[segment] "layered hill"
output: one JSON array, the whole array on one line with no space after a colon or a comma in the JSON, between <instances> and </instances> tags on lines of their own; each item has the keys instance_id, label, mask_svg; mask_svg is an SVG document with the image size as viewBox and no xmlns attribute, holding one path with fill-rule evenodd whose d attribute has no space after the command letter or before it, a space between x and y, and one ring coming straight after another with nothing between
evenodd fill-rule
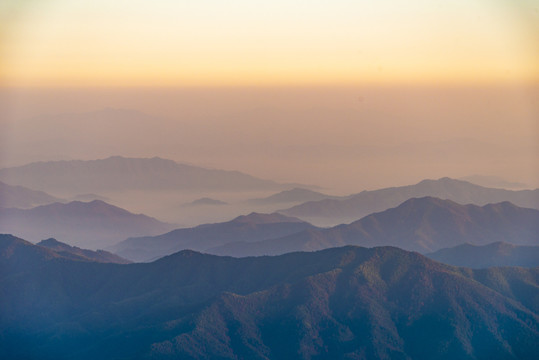
<instances>
[{"instance_id":1,"label":"layered hill","mask_svg":"<svg viewBox=\"0 0 539 360\"><path fill-rule=\"evenodd\" d=\"M104 263L127 264L131 262L113 254L103 251L93 251L70 246L52 239L44 240L35 245L27 241L9 234L0 234L0 278L21 272L35 271L52 259L56 259L60 261L75 261Z\"/></svg>"},{"instance_id":2,"label":"layered hill","mask_svg":"<svg viewBox=\"0 0 539 360\"><path fill-rule=\"evenodd\" d=\"M466 181L479 185L487 187L495 188L516 189L524 189L529 187L526 184L518 182L508 181L502 178L496 176L492 176L480 175L476 174L474 175L466 176L459 179Z\"/></svg>"},{"instance_id":3,"label":"layered hill","mask_svg":"<svg viewBox=\"0 0 539 360\"><path fill-rule=\"evenodd\" d=\"M37 241L52 237L69 244L91 249L104 248L130 236L155 235L169 231L175 226L164 223L142 214L133 214L121 208L111 205L99 200L88 202L75 201L66 204L56 203L41 206L30 209L0 209L0 232L13 234L31 241Z\"/></svg>"},{"instance_id":4,"label":"layered hill","mask_svg":"<svg viewBox=\"0 0 539 360\"><path fill-rule=\"evenodd\" d=\"M269 196L264 198L260 198L252 199L248 201L250 204L257 205L270 205L279 204L304 202L313 201L317 201L325 199L336 199L340 197L338 197L325 194L308 189L300 188L295 188L283 191Z\"/></svg>"},{"instance_id":5,"label":"layered hill","mask_svg":"<svg viewBox=\"0 0 539 360\"><path fill-rule=\"evenodd\" d=\"M335 248L313 253L295 253L274 257L236 259L183 251L152 263L120 265L71 261L50 256L46 249L34 246L42 258L37 261L26 243L12 241L6 248L0 237L0 265L28 262L31 255L34 268L14 267L0 275L0 357L5 358L50 359L172 359L355 359L535 359L539 349L539 269L501 268L482 270L461 269L438 263L420 255L389 247L369 249L354 247Z\"/></svg>"},{"instance_id":6,"label":"layered hill","mask_svg":"<svg viewBox=\"0 0 539 360\"><path fill-rule=\"evenodd\" d=\"M181 250L188 249L205 252L209 249L235 241L254 242L286 236L307 229L316 229L312 225L299 219L285 216L281 214L266 214L252 213L248 215L243 215L227 222L201 225L193 228L177 229L161 235L150 237L134 237L121 242L109 248L109 250L125 258L135 261L150 261Z\"/></svg>"},{"instance_id":7,"label":"layered hill","mask_svg":"<svg viewBox=\"0 0 539 360\"><path fill-rule=\"evenodd\" d=\"M51 250L63 257L91 261L106 263L111 263L126 264L131 262L116 255L103 250L94 251L72 246L58 241L55 239L52 238L43 240L36 244L37 245Z\"/></svg>"},{"instance_id":8,"label":"layered hill","mask_svg":"<svg viewBox=\"0 0 539 360\"><path fill-rule=\"evenodd\" d=\"M42 191L31 190L22 186L14 186L1 182L0 183L0 207L7 208L31 208L36 206L48 204L61 201L61 199L48 194Z\"/></svg>"},{"instance_id":9,"label":"layered hill","mask_svg":"<svg viewBox=\"0 0 539 360\"><path fill-rule=\"evenodd\" d=\"M435 180L424 180L414 185L388 188L371 191L364 191L344 199L326 199L318 201L308 202L284 210L278 211L286 215L298 217L316 225L329 226L355 221L367 215L394 207L411 198L430 196L450 200L462 204L468 204L483 205L507 201L521 207L539 209L539 189L514 191L510 190L483 187L465 181L446 178Z\"/></svg>"},{"instance_id":10,"label":"layered hill","mask_svg":"<svg viewBox=\"0 0 539 360\"><path fill-rule=\"evenodd\" d=\"M0 180L4 181L9 184L15 184L53 193L77 195L83 193L98 193L122 190L229 190L279 189L285 186L272 181L259 179L246 174L235 171L214 170L178 163L174 161L156 157L152 158L129 158L114 156L105 159L85 161L80 160L66 161L36 162L22 166L0 169Z\"/></svg>"},{"instance_id":11,"label":"layered hill","mask_svg":"<svg viewBox=\"0 0 539 360\"><path fill-rule=\"evenodd\" d=\"M508 202L486 205L482 207L474 205L461 205L449 200L443 200L431 197L409 199L395 208L372 214L350 224L345 224L327 229L310 229L281 238L249 243L243 242L228 243L218 248L209 249L208 252L220 255L242 256L265 255L276 255L294 251L311 251L338 246L353 245L370 247L379 246L394 246L409 250L425 253L465 243L480 245L501 241L522 245L539 245L539 210L520 208Z\"/></svg>"},{"instance_id":12,"label":"layered hill","mask_svg":"<svg viewBox=\"0 0 539 360\"><path fill-rule=\"evenodd\" d=\"M479 246L468 244L459 245L451 248L442 249L432 253L426 254L429 258L451 265L474 268L481 268L507 266L539 267L539 246L521 246L503 242L496 242L487 245Z\"/></svg>"},{"instance_id":13,"label":"layered hill","mask_svg":"<svg viewBox=\"0 0 539 360\"><path fill-rule=\"evenodd\" d=\"M184 207L198 207L215 206L219 206L226 205L229 203L220 200L206 197L202 198L200 198L190 202L183 204Z\"/></svg>"}]
</instances>

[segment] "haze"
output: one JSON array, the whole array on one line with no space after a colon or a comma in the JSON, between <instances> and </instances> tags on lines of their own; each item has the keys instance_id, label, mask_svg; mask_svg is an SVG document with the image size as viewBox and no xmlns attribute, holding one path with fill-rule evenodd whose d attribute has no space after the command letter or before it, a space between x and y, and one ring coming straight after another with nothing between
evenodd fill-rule
<instances>
[{"instance_id":1,"label":"haze","mask_svg":"<svg viewBox=\"0 0 539 360\"><path fill-rule=\"evenodd\" d=\"M494 88L371 88L170 89L62 90L46 90L10 91L2 108L9 109L9 118L17 121L2 121L8 135L3 142L2 161L4 166L43 160L104 158L113 155L140 157L158 156L207 167L240 170L263 178L320 185L339 193L359 191L365 188L406 184L426 178L457 177L475 174L494 175L531 185L537 184L538 104L538 89Z\"/></svg>"},{"instance_id":2,"label":"haze","mask_svg":"<svg viewBox=\"0 0 539 360\"><path fill-rule=\"evenodd\" d=\"M104 158L113 155L166 158L207 167L238 170L267 179L317 185L339 194L415 182L425 178L461 177L475 174L497 176L532 187L538 186L539 86L538 9L532 1L424 2L325 2L230 2L146 2L80 2L53 0L49 1L6 1L2 7L0 75L1 140L0 167L19 165L33 161Z\"/></svg>"}]
</instances>

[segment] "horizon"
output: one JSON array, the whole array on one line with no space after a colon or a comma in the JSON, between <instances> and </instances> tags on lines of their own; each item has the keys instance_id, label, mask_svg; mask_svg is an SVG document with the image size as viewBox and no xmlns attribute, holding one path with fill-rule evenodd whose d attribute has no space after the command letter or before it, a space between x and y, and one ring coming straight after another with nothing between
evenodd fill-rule
<instances>
[{"instance_id":1,"label":"horizon","mask_svg":"<svg viewBox=\"0 0 539 360\"><path fill-rule=\"evenodd\" d=\"M539 87L504 86L492 87L430 87L417 86L333 87L206 88L36 89L0 89L1 128L0 167L19 165L35 161L80 159L88 160L117 155L129 157L161 157L202 167L239 171L275 181L313 184L341 193L413 183L423 178L462 177L476 174L494 176L535 187L539 187L539 168L536 163L539 150L539 104L534 101L539 95Z\"/></svg>"},{"instance_id":2,"label":"horizon","mask_svg":"<svg viewBox=\"0 0 539 360\"><path fill-rule=\"evenodd\" d=\"M341 0L332 3L299 1L255 2L245 0L186 2L162 0L155 3L95 1L41 0L19 1L9 0L0 4L0 167L60 159L94 159L114 155L133 157L160 157L204 167L239 171L280 182L311 183L342 193L417 182L422 178L463 177L475 174L499 177L533 187L539 186L539 101L539 42L539 7L532 1L423 1L353 2Z\"/></svg>"},{"instance_id":3,"label":"horizon","mask_svg":"<svg viewBox=\"0 0 539 360\"><path fill-rule=\"evenodd\" d=\"M472 174L458 178L449 176L426 178L421 178L418 182L395 185L400 186L415 185L427 181L439 181L447 179L465 182L487 188L511 190L534 190L538 189L523 183L513 182L501 177L491 175ZM142 157L134 157L119 155L111 155L102 158L82 159L39 160L10 166L0 167L0 169L8 169L32 166L38 164L59 163L82 162L99 162L113 159L132 160L159 160L170 161L176 164L206 169L207 170L215 170L227 172L235 172L250 176L251 174L239 170L207 167L200 166L196 164L178 161L160 156ZM276 194L284 193L295 190L323 191L328 189L314 184L283 182L276 181L272 179L260 178L254 177L260 180L266 180L274 182L281 185L288 185L292 187L273 193ZM393 186L381 187L369 189L362 189L355 193L341 193L340 196L353 195L363 191L373 191L386 189ZM195 201L208 199L209 200L215 200L211 198L205 197L195 199ZM96 201L105 202L105 200L99 199L90 200L90 202ZM71 200L75 202L86 202L83 200ZM492 181L492 185L486 184ZM192 203L187 203L183 205L188 205ZM330 195L338 195L336 194L327 194Z\"/></svg>"}]
</instances>

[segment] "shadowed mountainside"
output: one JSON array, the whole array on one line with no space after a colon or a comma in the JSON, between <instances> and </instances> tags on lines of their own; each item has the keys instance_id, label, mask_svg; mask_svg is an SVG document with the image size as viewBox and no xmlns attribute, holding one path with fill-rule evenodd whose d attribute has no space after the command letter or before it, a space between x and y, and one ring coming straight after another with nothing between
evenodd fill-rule
<instances>
[{"instance_id":1,"label":"shadowed mountainside","mask_svg":"<svg viewBox=\"0 0 539 360\"><path fill-rule=\"evenodd\" d=\"M21 272L34 271L42 266L48 261L52 259L63 259L60 261L75 261L104 263L127 264L130 262L115 255L104 251L93 251L70 246L52 239L44 240L35 245L27 241L9 234L0 234L0 278Z\"/></svg>"},{"instance_id":2,"label":"shadowed mountainside","mask_svg":"<svg viewBox=\"0 0 539 360\"><path fill-rule=\"evenodd\" d=\"M209 253L221 255L240 256L267 255L276 255L294 251L311 251L338 246L353 245L370 247L379 246L394 246L423 253L430 252L468 242L477 245L484 245L492 242L503 241L523 245L539 245L539 210L520 208L508 202L486 205L482 207L474 205L461 205L449 200L445 200L429 197L410 199L395 208L372 214L350 224L344 224L328 229L310 229L281 238L249 243L241 242L229 243L217 248L208 249Z\"/></svg>"},{"instance_id":3,"label":"shadowed mountainside","mask_svg":"<svg viewBox=\"0 0 539 360\"><path fill-rule=\"evenodd\" d=\"M424 180L414 185L395 187L371 191L365 191L344 199L329 199L301 204L284 210L278 211L286 215L294 216L320 226L331 226L354 221L372 213L382 211L394 207L411 198L430 196L450 200L462 204L473 204L482 206L487 204L508 201L520 207L539 209L539 189L514 191L502 189L487 188L464 181L447 178L442 178L438 180Z\"/></svg>"},{"instance_id":4,"label":"shadowed mountainside","mask_svg":"<svg viewBox=\"0 0 539 360\"><path fill-rule=\"evenodd\" d=\"M70 258L74 255L76 259L83 259L89 261L93 261L105 263L111 263L126 264L131 262L116 255L103 250L94 251L71 246L67 244L58 241L52 238L49 239L43 240L36 244L37 245L51 250L63 257Z\"/></svg>"},{"instance_id":5,"label":"shadowed mountainside","mask_svg":"<svg viewBox=\"0 0 539 360\"><path fill-rule=\"evenodd\" d=\"M186 249L202 251L231 242L239 241L252 242L281 237L307 229L314 229L315 227L308 223L295 218L285 216L281 214L266 214L252 213L248 215L243 215L225 223L206 224L191 228L177 229L165 234L151 237L142 237L130 238L109 248L109 250L125 258L135 261L148 261Z\"/></svg>"},{"instance_id":6,"label":"shadowed mountainside","mask_svg":"<svg viewBox=\"0 0 539 360\"><path fill-rule=\"evenodd\" d=\"M0 209L0 232L12 234L33 241L37 241L51 237L69 244L91 249L104 248L130 236L145 235L156 235L170 230L174 225L163 223L153 218L140 214L134 214L122 209L99 200L89 202L74 201L66 204L56 203L45 205L30 209Z\"/></svg>"},{"instance_id":7,"label":"shadowed mountainside","mask_svg":"<svg viewBox=\"0 0 539 360\"><path fill-rule=\"evenodd\" d=\"M183 251L148 264L121 265L70 261L53 255L47 249L30 245L19 239L6 242L0 237L0 344L0 355L4 358L55 359L171 359L218 359L352 359L535 359L539 349L539 269L497 268L482 270L460 269L439 263L417 254L390 247L368 249L355 247L336 248L313 253L295 253L274 257L236 259ZM19 263L30 263L32 267L14 266Z\"/></svg>"},{"instance_id":8,"label":"shadowed mountainside","mask_svg":"<svg viewBox=\"0 0 539 360\"><path fill-rule=\"evenodd\" d=\"M464 244L450 248L442 249L432 253L426 254L427 257L450 265L474 268L481 268L506 266L539 267L539 246L521 246L503 242L496 242L487 245L479 246L468 244Z\"/></svg>"}]
</instances>

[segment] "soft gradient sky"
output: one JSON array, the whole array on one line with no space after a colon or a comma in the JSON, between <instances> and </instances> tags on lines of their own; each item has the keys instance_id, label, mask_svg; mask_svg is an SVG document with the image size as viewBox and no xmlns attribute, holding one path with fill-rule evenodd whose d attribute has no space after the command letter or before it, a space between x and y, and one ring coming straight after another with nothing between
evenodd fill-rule
<instances>
[{"instance_id":1,"label":"soft gradient sky","mask_svg":"<svg viewBox=\"0 0 539 360\"><path fill-rule=\"evenodd\" d=\"M103 158L112 155L153 157L159 156L210 167L239 170L270 179L318 184L341 193L416 182L424 178L478 174L493 175L539 187L539 5L537 0L336 0L332 1L162 0L4 0L0 2L0 167L42 160Z\"/></svg>"},{"instance_id":2,"label":"soft gradient sky","mask_svg":"<svg viewBox=\"0 0 539 360\"><path fill-rule=\"evenodd\" d=\"M3 82L12 85L66 86L95 85L189 86L230 85L336 84L466 82L535 82L539 80L539 6L536 0L345 0L323 1L286 0L264 1L242 0L153 0L5 0L0 4L2 52L0 72Z\"/></svg>"}]
</instances>

